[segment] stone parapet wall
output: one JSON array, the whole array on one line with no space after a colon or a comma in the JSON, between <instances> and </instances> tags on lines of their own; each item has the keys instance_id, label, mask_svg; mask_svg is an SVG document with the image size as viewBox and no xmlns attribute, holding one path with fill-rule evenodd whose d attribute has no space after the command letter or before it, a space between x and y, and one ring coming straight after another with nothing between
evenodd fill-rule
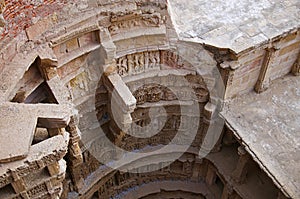
<instances>
[{"instance_id":1,"label":"stone parapet wall","mask_svg":"<svg viewBox=\"0 0 300 199\"><path fill-rule=\"evenodd\" d=\"M4 29L1 34L1 38L0 39L6 37L6 36L10 37L14 37L22 31L29 27L35 23L39 20L60 10L65 2L58 0L51 0L39 1L17 0L5 0L5 5L3 9L3 17L6 24Z\"/></svg>"},{"instance_id":2,"label":"stone parapet wall","mask_svg":"<svg viewBox=\"0 0 300 199\"><path fill-rule=\"evenodd\" d=\"M274 41L270 43L254 49L240 55L233 61L226 61L221 64L221 67L226 69L227 76L225 79L227 85L225 98L230 99L257 89L261 92L268 88L269 84L274 80L278 78L282 77L290 73L294 64L295 64L298 58L300 50L300 33L297 29L287 34L281 35ZM272 51L271 53L267 53L268 49ZM262 85L257 85L260 83Z\"/></svg>"}]
</instances>

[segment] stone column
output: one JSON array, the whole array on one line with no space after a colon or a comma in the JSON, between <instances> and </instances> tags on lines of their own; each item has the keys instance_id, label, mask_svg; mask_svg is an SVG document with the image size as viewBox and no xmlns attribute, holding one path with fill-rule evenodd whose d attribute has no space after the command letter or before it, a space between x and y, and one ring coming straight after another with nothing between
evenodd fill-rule
<instances>
[{"instance_id":1,"label":"stone column","mask_svg":"<svg viewBox=\"0 0 300 199\"><path fill-rule=\"evenodd\" d=\"M70 133L69 150L70 170L76 189L79 190L83 185L83 181L84 181L81 175L81 164L83 163L83 159L82 152L79 146L79 142L80 138L78 134L74 116L71 116L70 122L67 128L65 129Z\"/></svg>"},{"instance_id":2,"label":"stone column","mask_svg":"<svg viewBox=\"0 0 300 199\"><path fill-rule=\"evenodd\" d=\"M216 177L216 173L214 169L210 166L208 166L207 174L206 177L206 181L207 185L211 186L215 181Z\"/></svg>"},{"instance_id":3,"label":"stone column","mask_svg":"<svg viewBox=\"0 0 300 199\"><path fill-rule=\"evenodd\" d=\"M131 113L135 111L134 110L136 107L136 100L135 98L128 87L122 79L118 74L111 74L104 79L104 83L107 87L108 92L109 90L110 102L110 114L120 129L126 132L130 129L132 122Z\"/></svg>"},{"instance_id":4,"label":"stone column","mask_svg":"<svg viewBox=\"0 0 300 199\"><path fill-rule=\"evenodd\" d=\"M270 63L272 60L275 53L275 48L271 47L273 48L267 48L266 50L265 57L263 63L261 67L260 73L256 84L254 90L258 93L260 93L266 90L269 86L269 84L268 71Z\"/></svg>"},{"instance_id":5,"label":"stone column","mask_svg":"<svg viewBox=\"0 0 300 199\"><path fill-rule=\"evenodd\" d=\"M205 105L203 114L204 118L203 132L201 133L203 134L202 139L202 143L200 151L200 157L202 154L202 157L206 156L208 153L213 152L217 152L221 150L222 144L222 135L223 131L224 123L223 119L218 116L218 107L212 103L209 102Z\"/></svg>"},{"instance_id":6,"label":"stone column","mask_svg":"<svg viewBox=\"0 0 300 199\"><path fill-rule=\"evenodd\" d=\"M196 159L194 163L193 170L192 179L199 181L199 179L201 176L201 171L203 168L203 159Z\"/></svg>"},{"instance_id":7,"label":"stone column","mask_svg":"<svg viewBox=\"0 0 300 199\"><path fill-rule=\"evenodd\" d=\"M246 151L244 148L245 147L239 146L238 149L239 159L236 168L233 173L233 177L236 182L242 184L243 184L246 178L246 177L248 170L248 162L250 158L250 156Z\"/></svg>"},{"instance_id":8,"label":"stone column","mask_svg":"<svg viewBox=\"0 0 300 199\"><path fill-rule=\"evenodd\" d=\"M19 176L16 171L11 171L13 179L13 182L11 183L14 190L18 195L20 193L26 191L26 186L24 180L21 178Z\"/></svg>"}]
</instances>

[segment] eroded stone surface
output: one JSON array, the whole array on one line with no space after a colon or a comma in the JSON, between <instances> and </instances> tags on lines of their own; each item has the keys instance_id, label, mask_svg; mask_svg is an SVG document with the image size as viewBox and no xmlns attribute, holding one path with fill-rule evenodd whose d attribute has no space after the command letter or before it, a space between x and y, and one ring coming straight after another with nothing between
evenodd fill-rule
<instances>
[{"instance_id":1,"label":"eroded stone surface","mask_svg":"<svg viewBox=\"0 0 300 199\"><path fill-rule=\"evenodd\" d=\"M287 76L274 82L270 87L270 89L261 94L256 94L253 92L229 102L222 114L229 124L233 128L235 132L243 141L247 149L253 157L270 176L272 176L273 180L285 189L292 198L300 198L300 168L300 128L299 124L300 118L300 92L299 88L300 82L300 77Z\"/></svg>"},{"instance_id":2,"label":"eroded stone surface","mask_svg":"<svg viewBox=\"0 0 300 199\"><path fill-rule=\"evenodd\" d=\"M6 157L11 153L18 152L24 155L28 154L27 158L0 165L0 198L35 198L39 197L52 198L110 198L121 195L145 184L156 185L158 197L163 196L165 191L172 191L178 197L182 194L181 185L188 187L189 197L195 189L191 182L204 187L195 191L209 198L239 198L256 199L297 197L289 193L294 186L292 181L285 185L271 181L269 170L288 167L286 159L296 162L299 156L293 151L298 142L291 134L289 127L281 124L289 123L297 127L297 123L285 120L286 116L276 112L282 110L281 104L270 105L268 100L259 106L269 105L271 117L264 129L261 124L258 130L263 132L274 121L282 132L266 134L253 132L248 141L242 140L225 126L221 136L213 132L217 142L207 157L199 160L198 153L209 128L217 123L214 117L218 107L217 103L225 98L236 98L237 105L244 98L240 95L251 91L258 80L269 85L274 80L291 72L298 73L298 64L300 35L299 28L299 5L295 0L283 1L234 1L226 2L216 1L136 0L104 0L64 1L63 9L56 9L59 1L45 1L50 10L44 9L42 0L29 6L39 6L38 17L24 21L14 18L20 7L15 10L5 9L12 13L13 22L21 22L18 30L11 29L13 38L6 38L0 41L0 81L1 121L0 146L5 148L0 154ZM274 146L268 140L274 140L294 147L278 146L282 151L274 159L265 159L268 163L264 173L249 155L240 145L244 142L255 147L256 152L262 157ZM110 138L110 143L129 151L142 152L119 161L121 167L136 168L138 174L119 171L105 167L96 157L111 161L120 155L104 141L105 136ZM146 127L150 122L163 127L160 133L148 139L140 139L128 136L127 129L115 123L122 123L131 128L135 124L139 127ZM191 129L198 132L188 151L184 145L186 136ZM252 97L249 93L246 112L250 110L263 95ZM149 119L149 109L159 110L164 108L168 115L164 124L162 110ZM180 112L179 107L189 111L192 104L198 104L200 113ZM233 119L244 125L255 118L243 116ZM285 173L277 172L285 180L298 173L296 169ZM15 5L11 0L6 8L26 4L27 1L19 0ZM29 146L36 124L38 128L34 145ZM287 103L293 104L298 100L291 96L289 90ZM156 151L162 145L171 145L171 150ZM191 97L187 91L190 84L197 96ZM36 96L25 100L17 94L24 94ZM182 157L169 164L175 153ZM170 180L174 182L172 188L162 182ZM265 137L259 142L251 142L260 135ZM183 136L175 138L172 146L170 142L176 133ZM140 134L144 133L144 128L133 128ZM272 57L267 54L265 48L272 49ZM21 147L11 147L21 142L26 143ZM184 102L179 102L176 97L184 97ZM111 106L117 110L112 117ZM39 79L34 74L24 75L34 70ZM46 86L41 90L36 90L41 84ZM220 82L224 82L226 88L222 89ZM179 39L173 27L175 23ZM159 184L167 190L159 190ZM263 76L261 68L267 71ZM71 134L65 137L65 130ZM20 103L44 103L40 104L24 104ZM284 139L283 134L292 140ZM165 84L166 89L158 84ZM64 104L74 104L69 107ZM72 113L67 113L70 107ZM99 132L105 133L99 137Z\"/></svg>"},{"instance_id":3,"label":"eroded stone surface","mask_svg":"<svg viewBox=\"0 0 300 199\"><path fill-rule=\"evenodd\" d=\"M31 144L37 123L39 118L41 118L41 125L48 128L63 128L68 124L71 111L69 106L55 105L43 104L33 105L13 103L5 103L0 106L0 127L1 125L0 134L1 138L0 143L2 149L0 153L0 162L10 162L22 158L24 158L28 155Z\"/></svg>"},{"instance_id":4,"label":"eroded stone surface","mask_svg":"<svg viewBox=\"0 0 300 199\"><path fill-rule=\"evenodd\" d=\"M300 13L299 11L300 7L299 1L295 0L291 0L281 1L277 0L273 1L266 0L260 1L237 0L231 1L223 1L217 0L213 1L197 0L192 0L187 3L181 0L170 0L172 16L176 25L175 26L179 34L179 36L187 40L195 41L222 48L228 48L238 53L251 47L266 42L270 39L272 39L278 35L299 27Z\"/></svg>"}]
</instances>

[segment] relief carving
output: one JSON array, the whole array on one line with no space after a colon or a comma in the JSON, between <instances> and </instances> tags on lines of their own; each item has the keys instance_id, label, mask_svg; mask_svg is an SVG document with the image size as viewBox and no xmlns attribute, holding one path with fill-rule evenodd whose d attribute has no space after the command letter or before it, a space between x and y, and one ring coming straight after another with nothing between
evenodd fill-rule
<instances>
[{"instance_id":1,"label":"relief carving","mask_svg":"<svg viewBox=\"0 0 300 199\"><path fill-rule=\"evenodd\" d=\"M182 89L175 93L172 92L169 88L162 86L158 84L149 84L143 86L136 90L133 94L137 101L137 105L143 104L147 102L158 102L162 100L165 101L170 101L177 100L177 95L179 99L190 100L196 100L201 103L207 102L209 98L209 93L207 89L204 84L193 84L192 87L195 93L195 95L196 99L190 99L192 95L190 90Z\"/></svg>"},{"instance_id":2,"label":"relief carving","mask_svg":"<svg viewBox=\"0 0 300 199\"><path fill-rule=\"evenodd\" d=\"M130 54L120 58L117 61L118 74L122 77L129 75L141 73L145 71L145 69L159 67L160 61L160 52L158 51L151 51L147 52L143 52L134 54Z\"/></svg>"},{"instance_id":3,"label":"relief carving","mask_svg":"<svg viewBox=\"0 0 300 199\"><path fill-rule=\"evenodd\" d=\"M33 197L38 195L43 194L46 192L48 192L45 183L44 183L42 184L41 184L35 187L27 192L29 197L29 198L33 198Z\"/></svg>"},{"instance_id":4,"label":"relief carving","mask_svg":"<svg viewBox=\"0 0 300 199\"><path fill-rule=\"evenodd\" d=\"M141 87L133 93L134 96L137 100L137 104L142 104L148 102L158 102L162 100L169 101L176 99L177 99L175 94L169 89L160 85L156 84L149 84Z\"/></svg>"},{"instance_id":5,"label":"relief carving","mask_svg":"<svg viewBox=\"0 0 300 199\"><path fill-rule=\"evenodd\" d=\"M0 176L0 186L1 188L10 183L11 183L12 179L12 177L11 176L7 176L7 174L6 174L2 176Z\"/></svg>"},{"instance_id":6,"label":"relief carving","mask_svg":"<svg viewBox=\"0 0 300 199\"><path fill-rule=\"evenodd\" d=\"M147 27L158 27L165 23L166 21L166 17L161 15L160 13L155 13L153 10L152 12L143 14L140 10L136 12L128 13L121 13L113 15L111 18L112 25L108 28L111 34L111 35L115 35L119 33L134 29L134 28Z\"/></svg>"},{"instance_id":7,"label":"relief carving","mask_svg":"<svg viewBox=\"0 0 300 199\"><path fill-rule=\"evenodd\" d=\"M192 68L191 64L186 61L180 57L177 53L170 51L162 51L161 54L161 63L168 66L172 68L179 69L190 69Z\"/></svg>"},{"instance_id":8,"label":"relief carving","mask_svg":"<svg viewBox=\"0 0 300 199\"><path fill-rule=\"evenodd\" d=\"M132 54L127 55L117 59L117 62L118 74L122 77L129 75L132 75L144 72L145 70L157 68L161 68L161 64L175 69L190 69L192 68L191 64L190 64L184 60L174 52L168 51L162 50L164 51L157 50L159 51L148 51Z\"/></svg>"}]
</instances>

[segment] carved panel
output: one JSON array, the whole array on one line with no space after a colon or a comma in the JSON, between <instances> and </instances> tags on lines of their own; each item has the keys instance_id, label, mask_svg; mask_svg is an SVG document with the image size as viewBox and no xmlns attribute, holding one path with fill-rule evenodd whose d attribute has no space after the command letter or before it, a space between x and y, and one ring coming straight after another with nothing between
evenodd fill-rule
<instances>
[{"instance_id":1,"label":"carved panel","mask_svg":"<svg viewBox=\"0 0 300 199\"><path fill-rule=\"evenodd\" d=\"M148 69L159 68L160 60L160 52L158 51L151 51L147 52L143 52L134 54L130 54L126 56L119 58L117 61L118 72L120 76L124 76L141 73Z\"/></svg>"},{"instance_id":2,"label":"carved panel","mask_svg":"<svg viewBox=\"0 0 300 199\"><path fill-rule=\"evenodd\" d=\"M173 100L177 99L175 94L169 89L158 84L149 84L141 87L133 93L134 96L137 100L137 104L142 104L148 102L158 102L162 100L170 101Z\"/></svg>"},{"instance_id":3,"label":"carved panel","mask_svg":"<svg viewBox=\"0 0 300 199\"><path fill-rule=\"evenodd\" d=\"M45 184L46 183L43 183L35 187L27 192L29 197L29 198L33 198L35 196L41 195L47 192L48 192L47 188Z\"/></svg>"},{"instance_id":4,"label":"carved panel","mask_svg":"<svg viewBox=\"0 0 300 199\"><path fill-rule=\"evenodd\" d=\"M158 50L160 51L148 51L131 54L118 58L117 61L118 74L122 77L129 75L139 74L140 73L153 69L161 69L165 67L169 68L180 69L192 69L192 68L191 64L186 61L174 52L162 50Z\"/></svg>"},{"instance_id":5,"label":"carved panel","mask_svg":"<svg viewBox=\"0 0 300 199\"><path fill-rule=\"evenodd\" d=\"M165 23L166 19L166 17L165 16L161 16L161 14L153 11L146 13L142 13L141 11L137 11L128 14L126 13L122 13L116 14L111 17L111 21L112 23L110 27L108 28L111 34L111 35L115 35L119 33L134 29L134 28L147 27L158 27Z\"/></svg>"},{"instance_id":6,"label":"carved panel","mask_svg":"<svg viewBox=\"0 0 300 199\"><path fill-rule=\"evenodd\" d=\"M148 84L143 86L136 90L133 94L137 101L137 105L143 104L147 102L158 102L162 100L164 101L168 101L177 100L177 96L179 99L190 100L196 100L200 102L207 102L209 95L209 93L207 89L204 84L200 84L198 83L196 84L191 84L193 90L195 95L192 95L191 90L189 89L184 88L176 89L176 93L174 93L168 88L158 84ZM191 99L192 96L196 97L196 99Z\"/></svg>"}]
</instances>

